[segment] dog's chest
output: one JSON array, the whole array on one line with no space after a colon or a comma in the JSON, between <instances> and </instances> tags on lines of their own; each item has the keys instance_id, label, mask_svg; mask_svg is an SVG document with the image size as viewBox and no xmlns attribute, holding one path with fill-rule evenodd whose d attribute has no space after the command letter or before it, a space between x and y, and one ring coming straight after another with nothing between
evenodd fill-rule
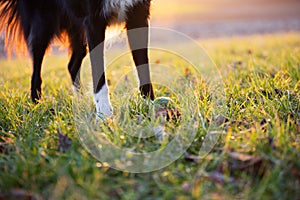
<instances>
[{"instance_id":1,"label":"dog's chest","mask_svg":"<svg viewBox=\"0 0 300 200\"><path fill-rule=\"evenodd\" d=\"M128 11L130 9L136 4L144 0L105 0L103 10L104 15L106 16L110 16L114 17L113 22L119 22L117 23L124 22L126 19L126 14Z\"/></svg>"}]
</instances>

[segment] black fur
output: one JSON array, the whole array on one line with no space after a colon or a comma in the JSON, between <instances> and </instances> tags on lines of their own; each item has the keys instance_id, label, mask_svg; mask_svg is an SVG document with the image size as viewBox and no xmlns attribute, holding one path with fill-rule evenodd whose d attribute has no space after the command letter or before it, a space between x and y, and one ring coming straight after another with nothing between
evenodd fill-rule
<instances>
[{"instance_id":1,"label":"black fur","mask_svg":"<svg viewBox=\"0 0 300 200\"><path fill-rule=\"evenodd\" d=\"M6 30L6 38L9 43L19 39L23 36L32 57L33 63L33 70L31 86L31 97L33 102L37 102L41 96L41 86L42 82L41 75L41 67L45 52L54 37L60 37L63 32L66 32L70 42L71 58L69 62L68 67L74 86L80 88L80 82L78 74L83 59L86 55L86 48L88 43L89 50L92 50L105 40L105 31L107 27L115 17L113 13L107 16L102 11L104 0L0 0L0 17L2 22L1 31ZM141 94L145 97L149 97L154 100L154 93L150 81L147 49L140 49L132 52L134 61L136 66L145 65L143 70L139 70L140 85ZM128 30L141 27L148 27L150 0L143 0L128 11L127 15L126 26ZM94 85L94 93L98 92L102 87L105 82L104 66L103 59L103 45L100 49L90 55L91 56ZM129 44L133 47L137 42L141 42L146 45L148 41L148 31L139 36L128 34ZM140 71L146 72L146 74L140 73Z\"/></svg>"}]
</instances>

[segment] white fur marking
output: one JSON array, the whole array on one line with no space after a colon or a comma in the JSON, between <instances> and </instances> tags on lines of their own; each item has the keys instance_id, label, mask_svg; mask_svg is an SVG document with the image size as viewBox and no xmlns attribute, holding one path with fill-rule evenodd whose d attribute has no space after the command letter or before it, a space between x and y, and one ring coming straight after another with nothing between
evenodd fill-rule
<instances>
[{"instance_id":1,"label":"white fur marking","mask_svg":"<svg viewBox=\"0 0 300 200\"><path fill-rule=\"evenodd\" d=\"M74 92L77 96L79 93L79 89L73 85L72 84L72 88L73 94Z\"/></svg>"},{"instance_id":2,"label":"white fur marking","mask_svg":"<svg viewBox=\"0 0 300 200\"><path fill-rule=\"evenodd\" d=\"M107 86L106 83L105 83L99 92L94 94L94 99L96 106L97 116L101 118L101 117L106 116L111 117L113 113L113 110L110 101L109 95L109 91Z\"/></svg>"},{"instance_id":3,"label":"white fur marking","mask_svg":"<svg viewBox=\"0 0 300 200\"><path fill-rule=\"evenodd\" d=\"M117 22L123 22L125 21L127 17L126 14L128 10L129 9L131 8L136 4L143 1L144 0L105 0L103 11L103 12L105 16L109 16L111 14L116 14L117 16Z\"/></svg>"}]
</instances>

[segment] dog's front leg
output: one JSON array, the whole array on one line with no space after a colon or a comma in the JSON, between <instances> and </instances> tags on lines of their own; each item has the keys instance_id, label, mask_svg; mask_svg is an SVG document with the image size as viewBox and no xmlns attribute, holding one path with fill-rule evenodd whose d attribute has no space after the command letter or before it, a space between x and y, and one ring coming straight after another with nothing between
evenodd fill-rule
<instances>
[{"instance_id":1,"label":"dog's front leg","mask_svg":"<svg viewBox=\"0 0 300 200\"><path fill-rule=\"evenodd\" d=\"M155 97L150 77L149 63L148 54L148 44L149 26L148 22L149 14L150 1L147 3L142 3L138 4L134 7L133 7L131 11L127 13L127 17L126 24L128 39L132 52L133 59L137 68L138 76L140 84L140 89L141 95L145 98L149 98L153 101Z\"/></svg>"},{"instance_id":2,"label":"dog's front leg","mask_svg":"<svg viewBox=\"0 0 300 200\"><path fill-rule=\"evenodd\" d=\"M92 68L93 83L94 91L94 98L97 112L97 116L101 118L113 115L112 114L112 108L109 97L109 92L105 77L104 56L104 48L105 32L107 25L105 18L100 16L94 17L96 16L90 16L86 18L85 23L87 32L88 44L90 53L90 57Z\"/></svg>"}]
</instances>

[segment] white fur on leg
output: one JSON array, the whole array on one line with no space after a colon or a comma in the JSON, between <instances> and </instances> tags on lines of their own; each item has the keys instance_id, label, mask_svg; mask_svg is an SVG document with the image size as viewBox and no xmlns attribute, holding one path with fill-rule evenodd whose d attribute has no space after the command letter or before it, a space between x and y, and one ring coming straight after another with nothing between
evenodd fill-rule
<instances>
[{"instance_id":1,"label":"white fur on leg","mask_svg":"<svg viewBox=\"0 0 300 200\"><path fill-rule=\"evenodd\" d=\"M105 117L109 117L112 116L113 112L113 110L110 101L109 95L109 91L107 86L106 83L102 86L102 87L99 92L94 94L94 100L96 105L97 117L101 117L100 118L107 116Z\"/></svg>"},{"instance_id":2,"label":"white fur on leg","mask_svg":"<svg viewBox=\"0 0 300 200\"><path fill-rule=\"evenodd\" d=\"M72 89L73 93L77 95L78 96L80 92L79 93L79 88L73 85L72 84Z\"/></svg>"}]
</instances>

